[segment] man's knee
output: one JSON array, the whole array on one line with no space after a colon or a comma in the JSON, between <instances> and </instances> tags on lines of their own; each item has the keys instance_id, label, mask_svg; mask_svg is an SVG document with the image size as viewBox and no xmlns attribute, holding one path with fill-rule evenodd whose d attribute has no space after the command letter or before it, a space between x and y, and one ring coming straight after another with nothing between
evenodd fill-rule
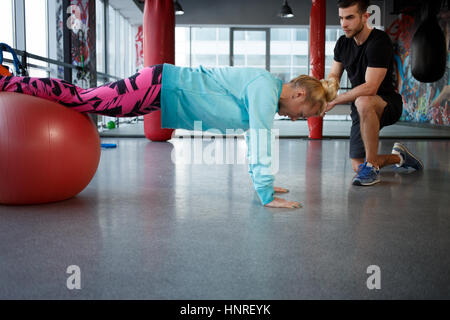
<instances>
[{"instance_id":1,"label":"man's knee","mask_svg":"<svg viewBox=\"0 0 450 320\"><path fill-rule=\"evenodd\" d=\"M374 97L375 96L360 96L362 97L358 97L355 101L355 105L359 114L362 115L362 114L366 114L375 110Z\"/></svg>"},{"instance_id":2,"label":"man's knee","mask_svg":"<svg viewBox=\"0 0 450 320\"><path fill-rule=\"evenodd\" d=\"M380 118L383 112L383 111L387 104L381 97L377 96L360 96L362 97L358 97L355 101L355 105L359 114L361 117L373 115L374 113Z\"/></svg>"}]
</instances>

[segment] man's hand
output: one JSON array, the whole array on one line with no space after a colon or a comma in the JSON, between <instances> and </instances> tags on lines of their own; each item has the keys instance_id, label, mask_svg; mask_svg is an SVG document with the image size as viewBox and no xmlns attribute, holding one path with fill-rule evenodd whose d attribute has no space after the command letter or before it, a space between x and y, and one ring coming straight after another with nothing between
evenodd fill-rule
<instances>
[{"instance_id":1,"label":"man's hand","mask_svg":"<svg viewBox=\"0 0 450 320\"><path fill-rule=\"evenodd\" d=\"M322 116L322 118L325 114L327 112L333 109L336 105L334 101L334 100L330 102L329 102L324 110L320 116Z\"/></svg>"},{"instance_id":2,"label":"man's hand","mask_svg":"<svg viewBox=\"0 0 450 320\"><path fill-rule=\"evenodd\" d=\"M265 205L266 207L277 208L300 208L302 207L300 203L298 202L287 201L287 200L275 197L274 196L274 200L271 202Z\"/></svg>"},{"instance_id":3,"label":"man's hand","mask_svg":"<svg viewBox=\"0 0 450 320\"><path fill-rule=\"evenodd\" d=\"M284 188L278 187L274 187L274 192L277 193L288 193L289 191L289 190Z\"/></svg>"}]
</instances>

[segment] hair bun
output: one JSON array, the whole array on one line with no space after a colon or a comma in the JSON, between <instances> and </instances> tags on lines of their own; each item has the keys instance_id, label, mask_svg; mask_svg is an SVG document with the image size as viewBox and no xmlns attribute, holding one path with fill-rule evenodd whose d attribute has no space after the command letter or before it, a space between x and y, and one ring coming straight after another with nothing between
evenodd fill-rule
<instances>
[{"instance_id":1,"label":"hair bun","mask_svg":"<svg viewBox=\"0 0 450 320\"><path fill-rule=\"evenodd\" d=\"M326 80L324 79L320 80L321 83L326 93L326 98L327 102L329 102L335 99L337 95L337 93L339 89L339 85L335 79L333 78L329 79L331 80Z\"/></svg>"}]
</instances>

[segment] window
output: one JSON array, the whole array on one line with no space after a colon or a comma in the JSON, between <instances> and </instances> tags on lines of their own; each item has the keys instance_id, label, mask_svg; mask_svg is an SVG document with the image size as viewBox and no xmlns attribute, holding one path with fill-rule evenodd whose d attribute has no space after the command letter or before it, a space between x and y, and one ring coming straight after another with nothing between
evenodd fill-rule
<instances>
[{"instance_id":1,"label":"window","mask_svg":"<svg viewBox=\"0 0 450 320\"><path fill-rule=\"evenodd\" d=\"M291 76L292 72L292 71L290 67L271 67L271 73L282 80L285 83L289 82L293 77Z\"/></svg>"},{"instance_id":2,"label":"window","mask_svg":"<svg viewBox=\"0 0 450 320\"><path fill-rule=\"evenodd\" d=\"M110 6L108 6L108 17L109 21L108 26L108 67L107 73L111 75L115 75L116 73L116 61L115 57L116 57L115 51L116 45L115 43L116 39L116 31L115 10Z\"/></svg>"},{"instance_id":3,"label":"window","mask_svg":"<svg viewBox=\"0 0 450 320\"><path fill-rule=\"evenodd\" d=\"M219 28L218 33L219 31L219 40L224 41L229 41L229 29L227 28Z\"/></svg>"},{"instance_id":4,"label":"window","mask_svg":"<svg viewBox=\"0 0 450 320\"><path fill-rule=\"evenodd\" d=\"M296 66L308 66L308 56L306 55L294 55L293 58L293 64Z\"/></svg>"},{"instance_id":5,"label":"window","mask_svg":"<svg viewBox=\"0 0 450 320\"><path fill-rule=\"evenodd\" d=\"M104 31L104 6L103 1L96 0L96 51L97 71L100 72L105 73L105 61L104 56L105 50Z\"/></svg>"},{"instance_id":6,"label":"window","mask_svg":"<svg viewBox=\"0 0 450 320\"><path fill-rule=\"evenodd\" d=\"M343 33L342 29L339 27L330 27L326 29L325 48L325 74L325 78L327 77L331 69L331 66L334 60L334 49L336 42ZM351 86L348 82L348 77L345 70L341 78L341 82L340 87L345 88Z\"/></svg>"},{"instance_id":7,"label":"window","mask_svg":"<svg viewBox=\"0 0 450 320\"><path fill-rule=\"evenodd\" d=\"M192 56L192 64L195 65L212 66L216 65L216 55L212 54L197 54Z\"/></svg>"},{"instance_id":8,"label":"window","mask_svg":"<svg viewBox=\"0 0 450 320\"><path fill-rule=\"evenodd\" d=\"M290 66L291 62L291 56L289 55L271 55L271 65L276 66Z\"/></svg>"},{"instance_id":9,"label":"window","mask_svg":"<svg viewBox=\"0 0 450 320\"><path fill-rule=\"evenodd\" d=\"M127 51L127 55L128 59L126 59L128 74L127 76L131 76L131 75L135 74L135 69L133 64L135 55L134 48L135 48L134 41L134 30L133 26L128 23L128 36Z\"/></svg>"},{"instance_id":10,"label":"window","mask_svg":"<svg viewBox=\"0 0 450 320\"><path fill-rule=\"evenodd\" d=\"M326 32L326 39L327 39L326 41L336 42L337 40L337 33L338 29L327 29Z\"/></svg>"},{"instance_id":11,"label":"window","mask_svg":"<svg viewBox=\"0 0 450 320\"><path fill-rule=\"evenodd\" d=\"M193 40L196 41L214 41L217 39L216 28L193 28Z\"/></svg>"},{"instance_id":12,"label":"window","mask_svg":"<svg viewBox=\"0 0 450 320\"><path fill-rule=\"evenodd\" d=\"M125 62L126 58L125 53L125 48L127 44L125 37L125 20L123 16L119 14L119 54L118 58L119 66L118 75L121 79L125 77Z\"/></svg>"},{"instance_id":13,"label":"window","mask_svg":"<svg viewBox=\"0 0 450 320\"><path fill-rule=\"evenodd\" d=\"M0 42L5 43L14 48L13 29L13 19L12 0L0 0L0 8L2 8L2 16L0 20Z\"/></svg>"},{"instance_id":14,"label":"window","mask_svg":"<svg viewBox=\"0 0 450 320\"><path fill-rule=\"evenodd\" d=\"M177 26L175 32L175 65L194 67L201 65L208 67L229 66L230 62L229 52L230 48L230 28L201 27ZM310 67L309 54L309 27L294 28L274 27L270 30L270 72L287 82L302 74L309 74ZM262 54L265 40L265 32L241 30L235 30L233 34L234 48L233 66L246 66L260 68L265 68L265 56ZM337 40L343 33L339 26L331 26L326 29L326 41L325 76L329 74L334 56L334 47ZM343 73L341 87L348 87L347 73Z\"/></svg>"},{"instance_id":15,"label":"window","mask_svg":"<svg viewBox=\"0 0 450 320\"><path fill-rule=\"evenodd\" d=\"M176 33L176 47L182 49L182 52L176 54L178 61L182 61L186 65L190 65L193 67L197 67L200 65L207 67L215 67L229 65L229 52L230 48L229 33L229 28L191 27L190 32L192 36L192 40L190 44L188 44L189 40L189 28L179 29Z\"/></svg>"},{"instance_id":16,"label":"window","mask_svg":"<svg viewBox=\"0 0 450 320\"><path fill-rule=\"evenodd\" d=\"M47 20L47 0L25 0L25 19L26 27L25 25L26 37L26 48L27 52L44 57L48 57ZM29 67L28 69L30 76L39 77L48 77L48 72L44 70ZM48 67L48 63L39 60L29 59L28 63L46 67Z\"/></svg>"},{"instance_id":17,"label":"window","mask_svg":"<svg viewBox=\"0 0 450 320\"><path fill-rule=\"evenodd\" d=\"M295 32L295 40L298 41L303 41L307 42L309 38L309 30L307 29L296 29Z\"/></svg>"},{"instance_id":18,"label":"window","mask_svg":"<svg viewBox=\"0 0 450 320\"><path fill-rule=\"evenodd\" d=\"M250 67L254 67L265 68L266 66L266 56L264 55L253 54L252 56L251 54L247 56L247 65Z\"/></svg>"},{"instance_id":19,"label":"window","mask_svg":"<svg viewBox=\"0 0 450 320\"><path fill-rule=\"evenodd\" d=\"M291 31L288 32L286 31L291 29L281 28L272 28L271 31L271 41L290 41L291 39Z\"/></svg>"},{"instance_id":20,"label":"window","mask_svg":"<svg viewBox=\"0 0 450 320\"><path fill-rule=\"evenodd\" d=\"M0 0L0 8L2 8L2 12L4 12L0 21L0 42L5 43L14 48L13 29L13 19L12 0ZM15 70L13 64L7 63L4 60L3 64L9 67L11 71ZM12 60L12 57L9 53L5 52L3 54L4 59L8 59Z\"/></svg>"},{"instance_id":21,"label":"window","mask_svg":"<svg viewBox=\"0 0 450 320\"><path fill-rule=\"evenodd\" d=\"M287 82L301 74L308 74L309 66L308 58L309 52L308 33L310 29L306 28L271 28L271 38L270 49L271 53L270 64L270 71L286 83Z\"/></svg>"},{"instance_id":22,"label":"window","mask_svg":"<svg viewBox=\"0 0 450 320\"><path fill-rule=\"evenodd\" d=\"M190 27L175 27L175 64L179 66L191 66L190 59L190 48L191 44L190 37Z\"/></svg>"}]
</instances>

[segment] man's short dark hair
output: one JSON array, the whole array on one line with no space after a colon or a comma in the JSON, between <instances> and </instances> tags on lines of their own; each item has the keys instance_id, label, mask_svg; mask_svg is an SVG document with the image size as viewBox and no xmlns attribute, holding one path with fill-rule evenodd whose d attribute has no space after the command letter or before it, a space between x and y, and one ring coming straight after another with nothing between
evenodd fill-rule
<instances>
[{"instance_id":1,"label":"man's short dark hair","mask_svg":"<svg viewBox=\"0 0 450 320\"><path fill-rule=\"evenodd\" d=\"M337 0L338 8L347 8L357 4L358 6L359 12L362 14L366 13L370 4L370 0Z\"/></svg>"}]
</instances>

